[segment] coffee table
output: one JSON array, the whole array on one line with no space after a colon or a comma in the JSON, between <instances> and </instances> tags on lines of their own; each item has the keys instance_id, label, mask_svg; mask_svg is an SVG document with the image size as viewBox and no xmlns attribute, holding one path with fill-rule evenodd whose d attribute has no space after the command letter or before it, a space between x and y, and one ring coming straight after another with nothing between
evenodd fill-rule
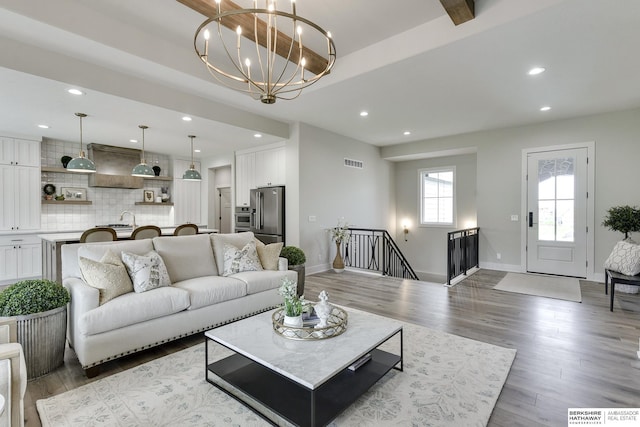
<instances>
[{"instance_id":1,"label":"coffee table","mask_svg":"<svg viewBox=\"0 0 640 427\"><path fill-rule=\"evenodd\" d=\"M387 318L364 312L346 310L349 316L347 331L336 337L322 340L300 341L284 338L273 330L271 319L272 312L267 312L210 330L205 333L206 364L205 373L207 381L216 386L249 407L266 420L275 424L281 418L295 425L304 426L324 426L330 422L381 378L392 369L403 370L402 324ZM232 351L230 356L209 363L210 346L220 345ZM354 371L348 367L368 353L372 359ZM399 348L396 355L387 349L396 346L396 340ZM378 348L388 341L384 350ZM389 341L394 336L399 337Z\"/></svg>"}]
</instances>

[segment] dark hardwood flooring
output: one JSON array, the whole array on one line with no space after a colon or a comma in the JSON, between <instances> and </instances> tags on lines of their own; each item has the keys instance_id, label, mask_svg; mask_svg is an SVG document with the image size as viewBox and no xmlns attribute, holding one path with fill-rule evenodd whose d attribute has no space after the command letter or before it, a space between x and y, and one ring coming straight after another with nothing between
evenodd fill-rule
<instances>
[{"instance_id":1,"label":"dark hardwood flooring","mask_svg":"<svg viewBox=\"0 0 640 427\"><path fill-rule=\"evenodd\" d=\"M640 361L637 357L640 333L640 296L617 293L613 313L609 311L608 300L602 283L581 281L583 303L578 303L491 290L506 273L497 271L481 270L454 287L346 272L341 274L330 272L307 276L305 297L314 301L321 290L326 289L333 302L496 345L517 349L518 353L489 423L490 426L567 426L567 408L580 407L640 407ZM90 380L85 377L72 350L67 350L64 365L48 375L29 382L25 399L26 427L40 426L35 402L39 399L54 395L201 342L199 334L105 364L100 375Z\"/></svg>"}]
</instances>

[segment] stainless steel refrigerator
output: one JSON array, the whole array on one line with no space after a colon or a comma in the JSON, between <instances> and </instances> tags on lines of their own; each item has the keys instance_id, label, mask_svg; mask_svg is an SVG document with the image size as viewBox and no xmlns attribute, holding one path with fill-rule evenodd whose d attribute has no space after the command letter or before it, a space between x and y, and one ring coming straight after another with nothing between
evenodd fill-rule
<instances>
[{"instance_id":1,"label":"stainless steel refrigerator","mask_svg":"<svg viewBox=\"0 0 640 427\"><path fill-rule=\"evenodd\" d=\"M285 242L285 188L280 185L275 187L267 187L250 190L250 206L251 216L250 229L258 239L267 244L277 242Z\"/></svg>"}]
</instances>

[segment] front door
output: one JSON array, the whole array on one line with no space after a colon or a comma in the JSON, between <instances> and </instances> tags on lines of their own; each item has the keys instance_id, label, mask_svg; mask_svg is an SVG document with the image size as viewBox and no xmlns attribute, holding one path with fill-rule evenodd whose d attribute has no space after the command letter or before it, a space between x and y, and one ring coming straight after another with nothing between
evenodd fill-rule
<instances>
[{"instance_id":1,"label":"front door","mask_svg":"<svg viewBox=\"0 0 640 427\"><path fill-rule=\"evenodd\" d=\"M527 157L527 271L531 272L578 277L587 277L587 148L572 149L529 153Z\"/></svg>"}]
</instances>

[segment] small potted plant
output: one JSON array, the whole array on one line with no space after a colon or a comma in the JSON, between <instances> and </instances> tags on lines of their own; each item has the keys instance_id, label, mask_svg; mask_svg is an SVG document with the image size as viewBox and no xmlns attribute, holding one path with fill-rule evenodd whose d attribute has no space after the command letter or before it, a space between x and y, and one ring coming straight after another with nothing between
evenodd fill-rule
<instances>
[{"instance_id":1,"label":"small potted plant","mask_svg":"<svg viewBox=\"0 0 640 427\"><path fill-rule=\"evenodd\" d=\"M305 277L305 267L306 257L304 253L300 248L293 246L284 246L281 251L280 256L286 258L288 261L288 268L297 272L298 276L297 287L297 295L299 296L303 295L304 291Z\"/></svg>"},{"instance_id":2,"label":"small potted plant","mask_svg":"<svg viewBox=\"0 0 640 427\"><path fill-rule=\"evenodd\" d=\"M66 338L67 304L70 300L69 292L58 283L47 280L23 280L8 287L0 293L0 316L16 318L18 335L17 340L22 346L24 350L28 378L32 379L44 375L63 363Z\"/></svg>"},{"instance_id":3,"label":"small potted plant","mask_svg":"<svg viewBox=\"0 0 640 427\"><path fill-rule=\"evenodd\" d=\"M303 325L302 314L305 309L304 297L297 294L297 287L295 282L287 278L284 278L278 292L284 299L284 303L283 307L284 313L284 325L294 327L302 327Z\"/></svg>"},{"instance_id":4,"label":"small potted plant","mask_svg":"<svg viewBox=\"0 0 640 427\"><path fill-rule=\"evenodd\" d=\"M607 212L607 215L604 219L602 225L613 231L624 233L626 240L629 236L629 233L640 231L640 209L626 205L624 206L618 206L610 208Z\"/></svg>"}]
</instances>

